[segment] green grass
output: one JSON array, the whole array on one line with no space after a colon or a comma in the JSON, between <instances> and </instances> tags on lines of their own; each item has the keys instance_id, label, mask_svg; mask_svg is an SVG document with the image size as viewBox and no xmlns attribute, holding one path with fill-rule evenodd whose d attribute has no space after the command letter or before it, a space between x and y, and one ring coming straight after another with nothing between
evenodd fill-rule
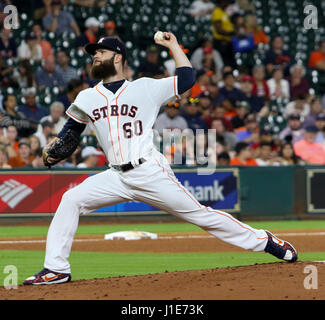
<instances>
[{"instance_id":1,"label":"green grass","mask_svg":"<svg viewBox=\"0 0 325 320\"><path fill-rule=\"evenodd\" d=\"M107 224L89 225L79 225L77 232L77 235L102 235L113 232L134 230L151 232L156 233L171 233L194 232L203 231L200 228L189 223L154 223L150 224L118 224L111 225ZM249 225L255 228L260 229L278 230L285 229L318 229L325 228L325 221L267 221L263 222L245 222ZM48 230L48 226L0 226L0 237L31 237L46 236Z\"/></svg>"},{"instance_id":2,"label":"green grass","mask_svg":"<svg viewBox=\"0 0 325 320\"><path fill-rule=\"evenodd\" d=\"M86 252L72 252L69 260L71 264L73 280L110 277L140 275L152 273L157 273L189 270L194 270L229 267L251 265L258 263L266 263L279 261L279 260L265 253L242 252L216 253L174 253L176 254L164 253L155 254L149 253L120 253ZM2 273L6 265L12 265L17 266L19 282L20 284L27 277L36 273L42 268L44 257L44 251L30 251L26 252L17 250L2 250L0 253L0 286L7 274ZM300 260L325 260L325 252L300 253Z\"/></svg>"},{"instance_id":3,"label":"green grass","mask_svg":"<svg viewBox=\"0 0 325 320\"><path fill-rule=\"evenodd\" d=\"M280 261L270 255L264 253L242 252L224 252L208 253L204 252L194 253L129 253L81 252L73 251L69 260L72 266L73 280L136 275L165 272L205 269L252 265L258 263L266 263ZM152 223L148 224L118 224L80 225L76 235L103 235L111 232L131 230L138 230L159 233L176 233L201 231L199 227L186 223ZM18 270L19 284L27 277L36 273L43 267L45 251L0 250L0 287L7 274L3 273L5 265L15 265ZM289 229L318 229L325 228L325 221L267 221L263 222L250 222L246 224L258 229L280 230ZM0 237L21 237L46 236L49 226L0 226ZM314 261L325 260L325 252L308 252L299 254L299 260L310 260Z\"/></svg>"}]
</instances>

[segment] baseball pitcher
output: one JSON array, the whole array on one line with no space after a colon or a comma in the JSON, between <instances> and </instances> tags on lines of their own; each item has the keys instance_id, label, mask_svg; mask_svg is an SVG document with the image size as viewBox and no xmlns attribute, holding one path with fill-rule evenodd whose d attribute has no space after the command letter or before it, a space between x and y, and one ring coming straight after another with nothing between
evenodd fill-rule
<instances>
[{"instance_id":1,"label":"baseball pitcher","mask_svg":"<svg viewBox=\"0 0 325 320\"><path fill-rule=\"evenodd\" d=\"M164 46L171 51L176 64L176 76L161 79L141 78L134 81L127 81L124 76L126 61L126 47L119 39L112 37L101 38L97 43L91 43L85 46L85 51L94 57L91 72L93 78L101 81L94 87L81 91L66 112L69 119L57 138L44 149L44 164L50 166L69 156L77 147L82 132L87 124L91 126L110 164L110 168L98 174L91 176L79 185L66 192L63 196L48 231L44 267L39 273L26 279L24 284L31 285L64 283L71 280L71 272L68 260L74 236L77 229L80 214L86 214L98 208L132 200L144 202L200 227L219 239L236 246L253 251L264 251L286 261L293 262L297 260L297 252L291 244L277 238L268 231L255 229L239 221L227 213L204 206L178 181L165 157L155 149L153 142L153 133L152 129L160 108L166 101L178 96L191 88L195 82L195 76L191 64L172 33L162 32L159 37L153 38L156 44Z\"/></svg>"}]
</instances>

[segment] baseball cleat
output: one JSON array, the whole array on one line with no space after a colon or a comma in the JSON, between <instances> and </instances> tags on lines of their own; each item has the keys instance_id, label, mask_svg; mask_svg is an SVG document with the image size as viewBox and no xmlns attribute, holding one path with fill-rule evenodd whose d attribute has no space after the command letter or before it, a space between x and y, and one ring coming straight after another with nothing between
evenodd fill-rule
<instances>
[{"instance_id":1,"label":"baseball cleat","mask_svg":"<svg viewBox=\"0 0 325 320\"><path fill-rule=\"evenodd\" d=\"M271 232L267 231L266 232L268 236L268 241L264 251L271 254L280 259L284 260L288 262L294 262L297 260L298 256L296 249L288 242L280 239L274 236Z\"/></svg>"},{"instance_id":2,"label":"baseball cleat","mask_svg":"<svg viewBox=\"0 0 325 320\"><path fill-rule=\"evenodd\" d=\"M26 285L42 285L57 284L69 282L71 279L71 274L67 273L61 273L52 271L48 269L45 268L33 276L30 277L25 280L23 284Z\"/></svg>"}]
</instances>

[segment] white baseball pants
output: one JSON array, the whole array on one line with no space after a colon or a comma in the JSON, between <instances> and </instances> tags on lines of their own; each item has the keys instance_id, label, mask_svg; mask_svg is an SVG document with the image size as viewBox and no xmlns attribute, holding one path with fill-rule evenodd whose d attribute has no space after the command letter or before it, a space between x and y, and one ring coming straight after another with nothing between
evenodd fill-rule
<instances>
[{"instance_id":1,"label":"white baseball pants","mask_svg":"<svg viewBox=\"0 0 325 320\"><path fill-rule=\"evenodd\" d=\"M70 266L68 261L74 236L78 226L79 215L88 213L98 208L132 200L142 201L200 227L219 239L236 246L253 251L263 251L267 242L267 233L263 230L257 230L239 221L227 213L201 205L193 196L177 179L164 156L157 151L143 164L131 170L124 173L111 169L87 178L84 182L65 193L50 226L47 237L45 262L44 267L56 272L71 273Z\"/></svg>"}]
</instances>

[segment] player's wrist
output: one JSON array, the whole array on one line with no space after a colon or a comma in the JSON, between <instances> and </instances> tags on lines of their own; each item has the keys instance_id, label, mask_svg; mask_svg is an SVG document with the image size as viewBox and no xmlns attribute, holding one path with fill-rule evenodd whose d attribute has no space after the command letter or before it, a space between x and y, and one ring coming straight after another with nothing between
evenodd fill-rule
<instances>
[{"instance_id":1,"label":"player's wrist","mask_svg":"<svg viewBox=\"0 0 325 320\"><path fill-rule=\"evenodd\" d=\"M182 49L177 42L176 43L170 44L168 48L174 55L175 52L182 51L183 53Z\"/></svg>"}]
</instances>

